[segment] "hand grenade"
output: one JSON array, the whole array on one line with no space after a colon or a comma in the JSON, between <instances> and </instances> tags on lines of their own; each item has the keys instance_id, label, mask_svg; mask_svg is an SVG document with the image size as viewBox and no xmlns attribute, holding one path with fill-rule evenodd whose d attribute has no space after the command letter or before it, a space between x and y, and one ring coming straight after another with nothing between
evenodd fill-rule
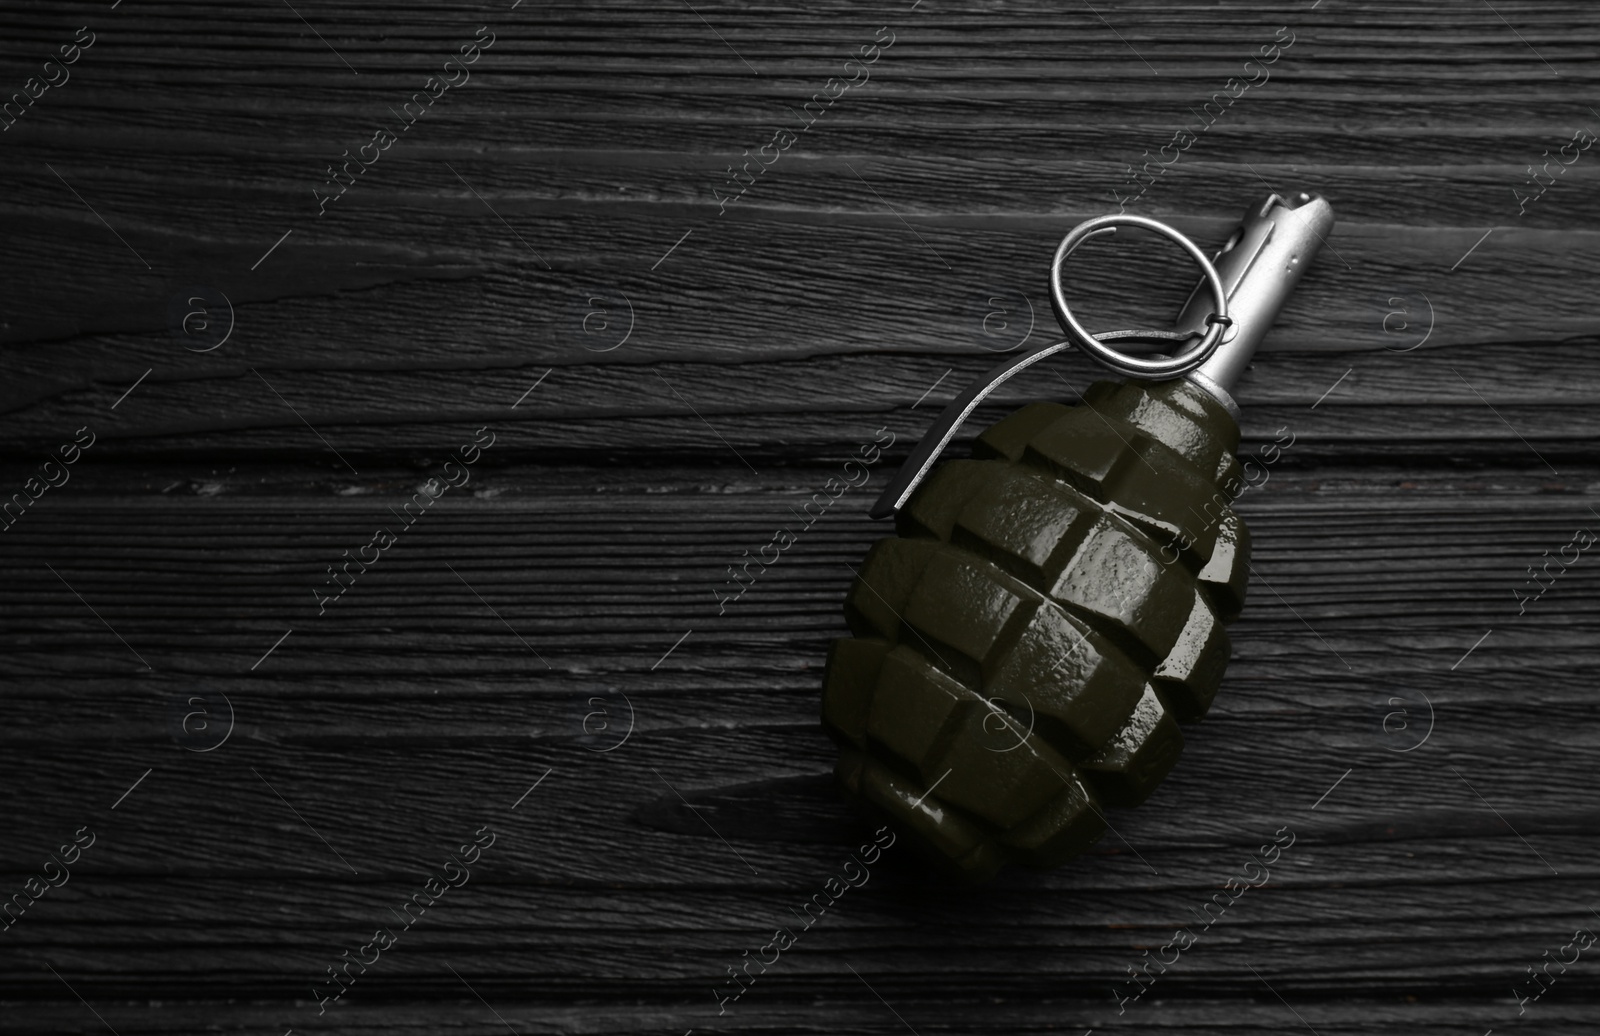
<instances>
[{"instance_id":1,"label":"hand grenade","mask_svg":"<svg viewBox=\"0 0 1600 1036\"><path fill-rule=\"evenodd\" d=\"M1204 717L1232 652L1225 627L1242 608L1249 572L1250 534L1229 504L1240 487L1238 410L1230 391L1334 223L1328 202L1302 194L1287 202L1274 194L1254 208L1212 261L1177 230L1148 218L1118 214L1089 220L1063 238L1051 270L1052 305L1070 339L1010 358L949 404L874 507L873 517L896 516L896 534L875 544L858 570L844 606L852 636L832 644L821 697L823 726L841 748L835 774L844 794L878 822L885 818L926 856L974 880L988 879L1006 862L1053 867L1092 846L1107 830L1106 808L1139 806L1172 769L1184 745L1177 723ZM1170 331L1087 332L1070 313L1061 284L1062 263L1082 241L1118 225L1142 225L1182 245L1205 274ZM1012 374L1075 343L1134 381L1095 383L1076 407L1036 401L991 426L977 438L971 459L950 461L922 481L935 459L983 397ZM1132 357L1104 343L1139 340L1183 347L1172 356Z\"/></svg>"}]
</instances>

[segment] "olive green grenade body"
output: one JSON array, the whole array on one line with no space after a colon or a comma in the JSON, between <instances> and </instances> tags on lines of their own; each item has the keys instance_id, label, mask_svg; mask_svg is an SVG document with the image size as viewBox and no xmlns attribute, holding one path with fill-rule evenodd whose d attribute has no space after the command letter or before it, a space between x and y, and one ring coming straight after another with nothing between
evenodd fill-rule
<instances>
[{"instance_id":1,"label":"olive green grenade body","mask_svg":"<svg viewBox=\"0 0 1600 1036\"><path fill-rule=\"evenodd\" d=\"M1228 390L1249 356L1219 353L1195 374L1164 382L1096 382L1076 407L1037 401L981 433L969 459L947 462L919 485L904 473L895 534L873 545L848 592L844 612L852 636L833 643L825 671L821 710L824 728L841 748L835 775L846 796L871 815L888 820L925 854L972 879L988 878L1007 862L1053 867L1091 847L1107 830L1106 808L1139 806L1174 767L1185 743L1177 723L1203 718L1218 691L1232 648L1225 627L1244 606L1251 537L1230 504L1241 487L1237 409ZM1278 276L1282 295L1299 278L1306 249L1289 205L1273 197L1256 218L1280 220L1282 256L1267 248L1273 227L1245 223L1247 255L1217 263L1236 292ZM1246 297L1237 309L1269 327L1280 303ZM976 393L947 407L946 437L982 395ZM1331 209L1316 198L1300 219L1331 221ZM1230 334L1250 351L1265 327Z\"/></svg>"},{"instance_id":2,"label":"olive green grenade body","mask_svg":"<svg viewBox=\"0 0 1600 1036\"><path fill-rule=\"evenodd\" d=\"M1221 404L1185 380L1148 384L1097 382L1078 407L1035 402L981 434L972 459L949 462L918 488L897 517L897 534L874 545L844 605L853 637L834 642L824 680L822 720L842 749L836 773L847 794L883 814L969 877L988 877L1007 861L1052 867L1085 850L1106 832L1105 807L1140 805L1171 770L1184 744L1176 721L1199 719L1212 703L1231 653L1225 625L1242 607L1248 572L1249 534L1229 504L1239 483L1238 426Z\"/></svg>"}]
</instances>

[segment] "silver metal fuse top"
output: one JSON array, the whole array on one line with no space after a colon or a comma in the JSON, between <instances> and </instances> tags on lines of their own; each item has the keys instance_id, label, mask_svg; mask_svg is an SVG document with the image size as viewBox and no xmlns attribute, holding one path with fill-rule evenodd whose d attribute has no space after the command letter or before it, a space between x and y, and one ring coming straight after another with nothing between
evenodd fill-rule
<instances>
[{"instance_id":1,"label":"silver metal fuse top","mask_svg":"<svg viewBox=\"0 0 1600 1036\"><path fill-rule=\"evenodd\" d=\"M1334 223L1333 207L1322 197L1299 193L1287 201L1273 193L1246 216L1227 244L1211 260L1224 285L1230 324L1212 354L1184 376L1219 399L1237 419L1239 410L1231 395L1261 342L1275 322L1282 307L1324 242ZM1204 333L1211 310L1204 280L1197 285L1174 325L1177 331L1195 334Z\"/></svg>"}]
</instances>

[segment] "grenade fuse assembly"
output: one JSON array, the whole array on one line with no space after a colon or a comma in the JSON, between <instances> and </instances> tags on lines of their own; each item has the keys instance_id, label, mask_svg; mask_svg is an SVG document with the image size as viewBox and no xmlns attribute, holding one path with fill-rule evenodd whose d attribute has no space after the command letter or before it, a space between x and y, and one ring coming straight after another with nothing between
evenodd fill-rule
<instances>
[{"instance_id":1,"label":"grenade fuse assembly","mask_svg":"<svg viewBox=\"0 0 1600 1036\"><path fill-rule=\"evenodd\" d=\"M822 724L841 748L835 775L845 794L875 818L885 818L927 856L974 880L990 877L1007 862L1055 867L1094 844L1108 828L1104 809L1142 804L1174 766L1184 742L1176 722L1201 719L1213 700L1232 650L1224 627L1240 613L1248 581L1249 533L1229 504L1240 484L1238 410L1230 392L1333 224L1327 201L1301 194L1288 202L1273 194L1255 207L1212 260L1175 229L1146 217L1111 215L1081 223L1060 243L1051 272L1052 305L1070 339L1011 357L948 405L875 506L873 517L896 516L896 534L873 545L844 603L851 636L833 643L824 677ZM1071 315L1062 286L1062 264L1079 244L1122 224L1155 230L1182 246L1205 275L1170 330L1090 333ZM1076 407L1036 401L979 435L971 459L949 461L922 481L940 452L986 395L1013 374L1075 343L1131 381L1094 383ZM1174 356L1131 357L1108 342L1159 343Z\"/></svg>"}]
</instances>

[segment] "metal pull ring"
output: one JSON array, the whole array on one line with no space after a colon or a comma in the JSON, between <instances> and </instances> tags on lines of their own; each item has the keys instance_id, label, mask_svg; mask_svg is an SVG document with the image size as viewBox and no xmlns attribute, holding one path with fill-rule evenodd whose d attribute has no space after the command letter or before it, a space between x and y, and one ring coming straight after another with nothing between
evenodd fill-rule
<instances>
[{"instance_id":1,"label":"metal pull ring","mask_svg":"<svg viewBox=\"0 0 1600 1036\"><path fill-rule=\"evenodd\" d=\"M1050 278L1051 301L1058 321L1073 341L1108 368L1128 376L1152 380L1163 380L1178 377L1200 366L1215 351L1231 321L1228 316L1226 291L1217 270L1201 250L1187 237L1169 225L1147 217L1123 214L1113 214L1091 219L1076 226L1061 240L1051 265ZM1062 281L1062 265L1079 245L1091 237L1115 232L1117 225L1138 226L1155 232L1179 244L1198 265L1213 294L1216 311L1206 319L1207 331L1193 344L1173 356L1148 359L1130 355L1108 345L1106 341L1183 341L1193 337L1192 333L1149 331L1090 332L1072 314L1066 301Z\"/></svg>"}]
</instances>

